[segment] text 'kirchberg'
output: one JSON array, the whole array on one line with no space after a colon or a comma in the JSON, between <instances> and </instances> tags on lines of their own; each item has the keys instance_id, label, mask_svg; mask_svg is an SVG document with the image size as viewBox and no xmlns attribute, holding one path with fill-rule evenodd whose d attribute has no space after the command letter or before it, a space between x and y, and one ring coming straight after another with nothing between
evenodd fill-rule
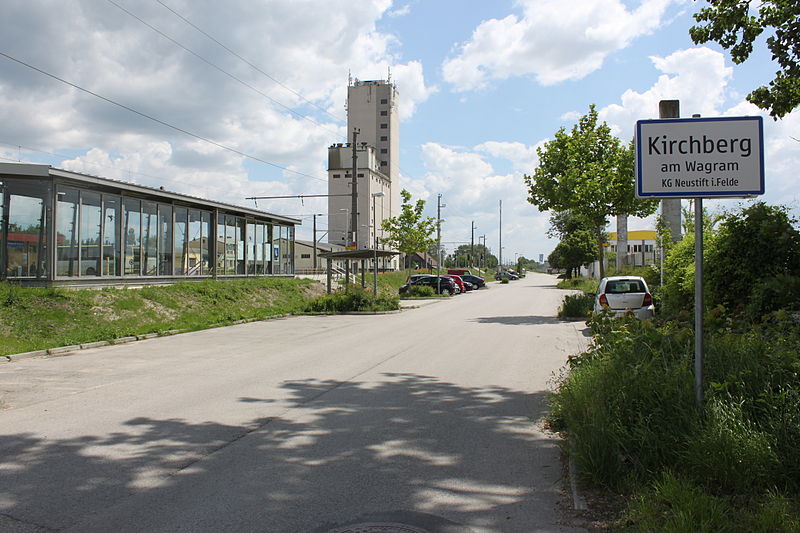
<instances>
[{"instance_id":1,"label":"text 'kirchberg'","mask_svg":"<svg viewBox=\"0 0 800 533\"><path fill-rule=\"evenodd\" d=\"M687 138L679 139L671 139L666 135L648 137L648 155L705 154L738 154L742 157L749 157L751 153L751 138L726 138L714 139L707 136L697 137L691 135Z\"/></svg>"}]
</instances>

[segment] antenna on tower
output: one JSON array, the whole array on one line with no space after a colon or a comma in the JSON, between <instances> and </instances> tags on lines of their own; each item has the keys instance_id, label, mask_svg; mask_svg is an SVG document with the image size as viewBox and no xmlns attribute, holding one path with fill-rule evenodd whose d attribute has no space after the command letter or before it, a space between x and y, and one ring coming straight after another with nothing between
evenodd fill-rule
<instances>
[{"instance_id":1,"label":"antenna on tower","mask_svg":"<svg viewBox=\"0 0 800 533\"><path fill-rule=\"evenodd\" d=\"M387 69L388 73L387 78L387 83L390 84L391 84L391 66L388 66Z\"/></svg>"},{"instance_id":2,"label":"antenna on tower","mask_svg":"<svg viewBox=\"0 0 800 533\"><path fill-rule=\"evenodd\" d=\"M351 86L352 84L352 77L351 72L348 68L348 86Z\"/></svg>"}]
</instances>

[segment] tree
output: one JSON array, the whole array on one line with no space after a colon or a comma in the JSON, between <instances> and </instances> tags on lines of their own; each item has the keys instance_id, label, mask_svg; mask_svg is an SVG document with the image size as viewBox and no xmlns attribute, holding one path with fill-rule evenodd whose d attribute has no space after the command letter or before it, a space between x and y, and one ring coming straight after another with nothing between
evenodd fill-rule
<instances>
[{"instance_id":1,"label":"tree","mask_svg":"<svg viewBox=\"0 0 800 533\"><path fill-rule=\"evenodd\" d=\"M572 271L577 269L581 266L590 263L595 257L594 238L594 233L585 229L579 229L567 235L563 240L562 239L548 257L548 262L552 268L566 269L566 278L572 278Z\"/></svg>"},{"instance_id":2,"label":"tree","mask_svg":"<svg viewBox=\"0 0 800 533\"><path fill-rule=\"evenodd\" d=\"M751 14L751 0L708 0L710 5L694 15L695 20L701 24L690 28L689 33L695 45L713 41L730 51L732 60L739 65L747 60L752 52L755 39L768 28L774 29L774 34L766 39L767 46L780 67L775 76L768 86L758 87L747 96L747 100L770 113L775 120L784 116L800 105L800 4L795 0L759 0L756 16Z\"/></svg>"},{"instance_id":3,"label":"tree","mask_svg":"<svg viewBox=\"0 0 800 533\"><path fill-rule=\"evenodd\" d=\"M604 244L606 239L605 230L608 216L622 214L640 216L646 216L653 213L657 206L657 201L636 199L634 195L634 182L632 149L621 145L619 139L612 135L606 123L598 124L598 116L595 106L591 105L588 114L583 116L568 134L562 126L555 135L555 139L538 148L539 165L532 176L523 176L530 190L528 201L542 210L569 211L585 220L588 227L593 228L601 278L604 274Z\"/></svg>"},{"instance_id":4,"label":"tree","mask_svg":"<svg viewBox=\"0 0 800 533\"><path fill-rule=\"evenodd\" d=\"M382 229L389 235L381 239L382 242L405 254L406 258L415 253L428 250L435 242L435 238L432 236L436 229L436 222L434 217L423 217L425 201L420 199L412 206L411 201L411 194L406 190L401 190L402 199L401 212L398 216L386 219L382 223Z\"/></svg>"}]
</instances>

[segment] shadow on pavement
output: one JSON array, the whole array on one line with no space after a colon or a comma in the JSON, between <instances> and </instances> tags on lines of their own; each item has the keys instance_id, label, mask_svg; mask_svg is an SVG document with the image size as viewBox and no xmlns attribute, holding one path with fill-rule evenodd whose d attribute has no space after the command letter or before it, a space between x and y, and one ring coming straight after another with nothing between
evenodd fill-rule
<instances>
[{"instance_id":1,"label":"shadow on pavement","mask_svg":"<svg viewBox=\"0 0 800 533\"><path fill-rule=\"evenodd\" d=\"M475 322L482 323L487 323L511 325L537 325L560 324L565 322L555 317L549 316L499 316L495 317L481 317L474 319Z\"/></svg>"},{"instance_id":2,"label":"shadow on pavement","mask_svg":"<svg viewBox=\"0 0 800 533\"><path fill-rule=\"evenodd\" d=\"M133 418L125 424L128 429L104 436L55 439L29 434L5 435L0 441L0 512L4 520L52 530L99 531L258 531L288 533L323 530L369 512L410 511L434 515L488 531L562 530L554 525L564 518L554 507L559 491L560 466L556 439L533 430L547 409L546 393L527 394L501 387L467 387L420 374L383 374L378 382L296 381L283 383L290 396L289 407L278 416L263 416L239 427L211 422L192 424L180 419ZM557 323L555 319L543 317L497 317L510 323ZM273 398L246 397L240 402L264 402L267 411ZM93 406L79 416L92 417Z\"/></svg>"}]
</instances>

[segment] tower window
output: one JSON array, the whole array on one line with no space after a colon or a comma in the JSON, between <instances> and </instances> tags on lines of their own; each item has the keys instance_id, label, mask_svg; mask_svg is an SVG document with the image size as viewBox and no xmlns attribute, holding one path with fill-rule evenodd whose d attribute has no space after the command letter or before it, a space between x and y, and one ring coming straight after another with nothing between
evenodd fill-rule
<instances>
[{"instance_id":1,"label":"tower window","mask_svg":"<svg viewBox=\"0 0 800 533\"><path fill-rule=\"evenodd\" d=\"M386 129L388 128L388 124L386 123L381 123L380 125L380 129Z\"/></svg>"},{"instance_id":2,"label":"tower window","mask_svg":"<svg viewBox=\"0 0 800 533\"><path fill-rule=\"evenodd\" d=\"M383 110L379 112L381 116L386 116L388 115L388 111L384 110Z\"/></svg>"},{"instance_id":3,"label":"tower window","mask_svg":"<svg viewBox=\"0 0 800 533\"><path fill-rule=\"evenodd\" d=\"M381 136L380 139L380 141L388 141L388 136Z\"/></svg>"},{"instance_id":4,"label":"tower window","mask_svg":"<svg viewBox=\"0 0 800 533\"><path fill-rule=\"evenodd\" d=\"M384 154L388 153L388 149L384 148L383 147L380 151L380 153Z\"/></svg>"},{"instance_id":5,"label":"tower window","mask_svg":"<svg viewBox=\"0 0 800 533\"><path fill-rule=\"evenodd\" d=\"M388 99L381 99L380 102L382 104L388 104Z\"/></svg>"}]
</instances>

